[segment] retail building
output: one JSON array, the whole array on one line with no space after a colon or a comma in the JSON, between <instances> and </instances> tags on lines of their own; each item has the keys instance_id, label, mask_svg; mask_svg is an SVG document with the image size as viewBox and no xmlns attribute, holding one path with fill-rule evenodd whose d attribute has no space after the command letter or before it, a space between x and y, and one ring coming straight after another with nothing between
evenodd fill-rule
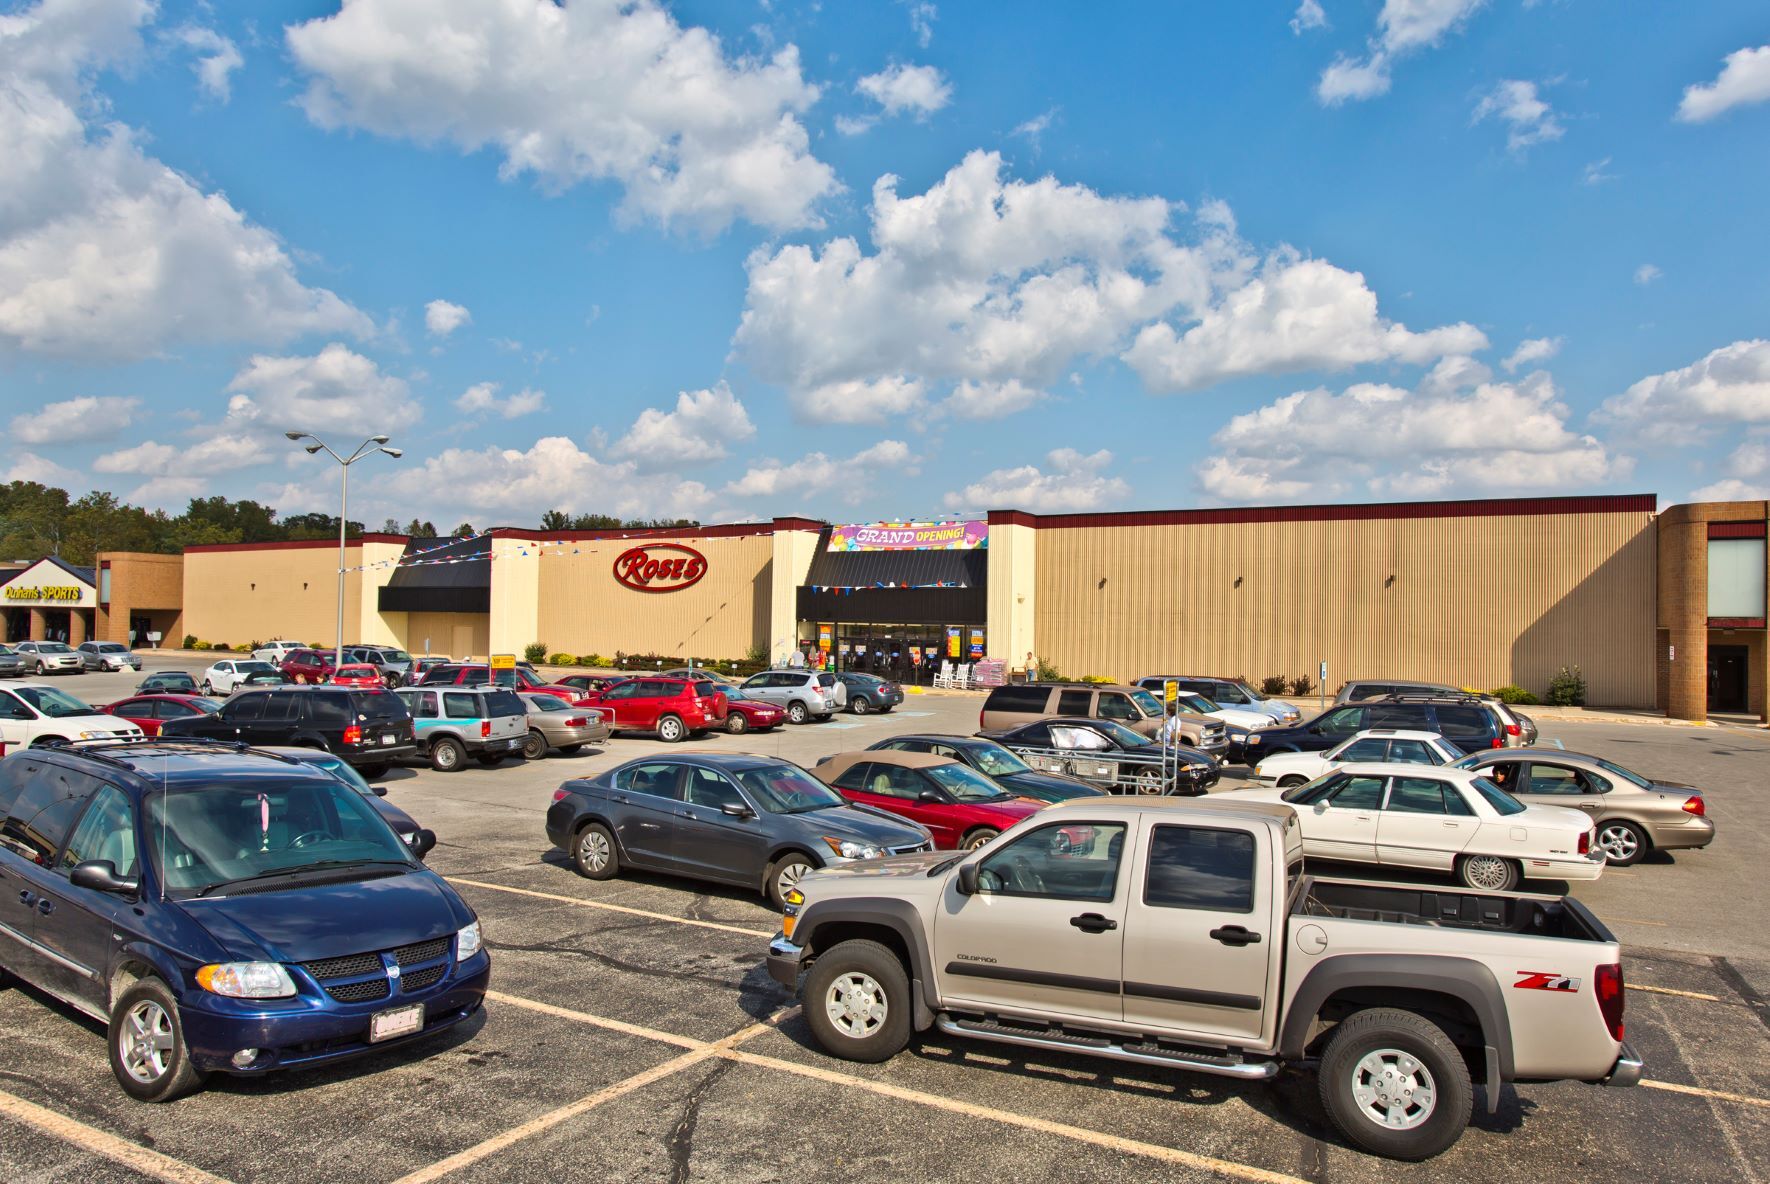
<instances>
[{"instance_id":1,"label":"retail building","mask_svg":"<svg viewBox=\"0 0 1770 1184\"><path fill-rule=\"evenodd\" d=\"M0 575L0 617L5 641L58 640L76 646L91 639L144 647L162 643L177 644L182 616L182 556L149 553L101 552L95 567L76 566L51 556Z\"/></svg>"}]
</instances>

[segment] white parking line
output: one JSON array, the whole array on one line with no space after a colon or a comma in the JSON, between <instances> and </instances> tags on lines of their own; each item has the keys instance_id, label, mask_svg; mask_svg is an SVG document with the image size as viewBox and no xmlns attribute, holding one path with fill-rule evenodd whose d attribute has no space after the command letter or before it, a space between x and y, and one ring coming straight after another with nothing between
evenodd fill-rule
<instances>
[{"instance_id":1,"label":"white parking line","mask_svg":"<svg viewBox=\"0 0 1770 1184\"><path fill-rule=\"evenodd\" d=\"M506 1004L606 1029L624 1034L692 1049L706 1048L707 1042L613 1019L507 994L499 991L487 990L485 997L487 1001Z\"/></svg>"},{"instance_id":2,"label":"white parking line","mask_svg":"<svg viewBox=\"0 0 1770 1184\"><path fill-rule=\"evenodd\" d=\"M172 1184L230 1184L225 1179L47 1109L7 1092L0 1091L0 1115L31 1127L92 1153L121 1164L142 1174Z\"/></svg>"},{"instance_id":3,"label":"white parking line","mask_svg":"<svg viewBox=\"0 0 1770 1184\"><path fill-rule=\"evenodd\" d=\"M450 878L451 883L537 898L583 907L598 909L643 917L659 921L767 938L774 936L773 930L761 930L674 916L625 906L462 878Z\"/></svg>"}]
</instances>

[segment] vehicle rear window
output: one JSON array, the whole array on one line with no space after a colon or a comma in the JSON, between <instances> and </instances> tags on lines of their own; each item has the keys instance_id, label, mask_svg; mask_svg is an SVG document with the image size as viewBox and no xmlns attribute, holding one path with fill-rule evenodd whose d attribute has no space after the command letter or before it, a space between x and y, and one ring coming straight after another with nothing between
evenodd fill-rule
<instances>
[{"instance_id":1,"label":"vehicle rear window","mask_svg":"<svg viewBox=\"0 0 1770 1184\"><path fill-rule=\"evenodd\" d=\"M349 700L352 710L360 717L367 720L399 720L410 714L402 700L393 693L358 693L350 696Z\"/></svg>"},{"instance_id":2,"label":"vehicle rear window","mask_svg":"<svg viewBox=\"0 0 1770 1184\"><path fill-rule=\"evenodd\" d=\"M66 836L68 830L86 802L104 783L89 774L52 765L39 766L17 795L0 830L0 838L29 858L46 866Z\"/></svg>"},{"instance_id":3,"label":"vehicle rear window","mask_svg":"<svg viewBox=\"0 0 1770 1184\"><path fill-rule=\"evenodd\" d=\"M1253 911L1255 837L1248 831L1164 825L1153 828L1143 903L1155 907L1246 913Z\"/></svg>"},{"instance_id":4,"label":"vehicle rear window","mask_svg":"<svg viewBox=\"0 0 1770 1184\"><path fill-rule=\"evenodd\" d=\"M1483 736L1491 734L1494 730L1492 718L1485 709L1473 706L1439 705L1436 709L1441 732L1448 736Z\"/></svg>"},{"instance_id":5,"label":"vehicle rear window","mask_svg":"<svg viewBox=\"0 0 1770 1184\"><path fill-rule=\"evenodd\" d=\"M695 695L705 698L713 698L718 692L718 688L712 683L708 681L699 681L694 684L694 691Z\"/></svg>"},{"instance_id":6,"label":"vehicle rear window","mask_svg":"<svg viewBox=\"0 0 1770 1184\"><path fill-rule=\"evenodd\" d=\"M486 692L484 697L487 715L493 717L516 715L521 716L526 715L526 708L519 696L511 691L501 690Z\"/></svg>"},{"instance_id":7,"label":"vehicle rear window","mask_svg":"<svg viewBox=\"0 0 1770 1184\"><path fill-rule=\"evenodd\" d=\"M984 707L984 711L1019 712L1044 714L1050 693L1049 686L1001 686L991 692Z\"/></svg>"}]
</instances>

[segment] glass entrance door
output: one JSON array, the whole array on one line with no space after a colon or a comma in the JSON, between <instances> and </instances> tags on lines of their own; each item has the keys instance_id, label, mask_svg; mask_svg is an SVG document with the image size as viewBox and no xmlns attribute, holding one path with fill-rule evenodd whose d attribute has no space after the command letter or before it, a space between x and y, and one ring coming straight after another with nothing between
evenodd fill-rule
<instances>
[{"instance_id":1,"label":"glass entrance door","mask_svg":"<svg viewBox=\"0 0 1770 1184\"><path fill-rule=\"evenodd\" d=\"M914 685L928 685L939 668L945 629L935 626L876 624L841 624L837 628L836 651L839 668L870 674L896 682Z\"/></svg>"}]
</instances>

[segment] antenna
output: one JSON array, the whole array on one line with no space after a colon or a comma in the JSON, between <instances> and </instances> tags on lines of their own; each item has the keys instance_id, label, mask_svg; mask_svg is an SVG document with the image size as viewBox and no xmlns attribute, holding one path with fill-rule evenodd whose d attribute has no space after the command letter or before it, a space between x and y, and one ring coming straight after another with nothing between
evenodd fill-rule
<instances>
[{"instance_id":1,"label":"antenna","mask_svg":"<svg viewBox=\"0 0 1770 1184\"><path fill-rule=\"evenodd\" d=\"M162 753L161 781L162 791L160 869L158 874L160 897L160 902L164 904L166 899L170 854L168 846L168 833L170 802L169 785L167 777L168 754Z\"/></svg>"}]
</instances>

